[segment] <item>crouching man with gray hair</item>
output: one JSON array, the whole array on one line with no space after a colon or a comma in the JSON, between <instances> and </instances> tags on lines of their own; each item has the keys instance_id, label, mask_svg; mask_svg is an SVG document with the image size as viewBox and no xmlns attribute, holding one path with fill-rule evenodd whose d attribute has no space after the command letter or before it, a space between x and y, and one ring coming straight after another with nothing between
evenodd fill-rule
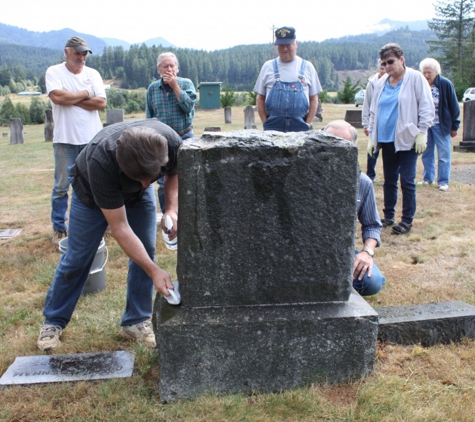
<instances>
[{"instance_id":1,"label":"crouching man with gray hair","mask_svg":"<svg viewBox=\"0 0 475 422\"><path fill-rule=\"evenodd\" d=\"M374 251L380 244L380 237L382 226L377 209L373 184L368 176L360 172L358 187L357 202L357 218L361 224L364 247L360 252L355 251L355 258L353 270L353 286L357 292L363 296L373 295L379 292L385 283L385 278L373 261ZM329 123L323 130L336 136L353 143L356 145L357 141L357 132L355 128L345 121L341 120L337 120Z\"/></svg>"},{"instance_id":2,"label":"crouching man with gray hair","mask_svg":"<svg viewBox=\"0 0 475 422\"><path fill-rule=\"evenodd\" d=\"M155 348L155 336L149 325L149 320L152 314L153 288L167 297L170 293L166 289L173 289L170 275L153 262L156 244L156 197L151 186L161 175L165 175L166 214L173 219L173 229L168 238L174 239L177 234L178 186L177 155L181 140L174 130L154 118L115 124L102 129L81 152L70 172L73 189L67 250L61 258L45 301L43 314L45 318L37 344L39 349L46 350L61 346L60 338L62 331L69 322L87 280L95 256L108 224L113 235L123 250L130 257L127 281L127 304L120 323L123 336Z\"/></svg>"}]
</instances>

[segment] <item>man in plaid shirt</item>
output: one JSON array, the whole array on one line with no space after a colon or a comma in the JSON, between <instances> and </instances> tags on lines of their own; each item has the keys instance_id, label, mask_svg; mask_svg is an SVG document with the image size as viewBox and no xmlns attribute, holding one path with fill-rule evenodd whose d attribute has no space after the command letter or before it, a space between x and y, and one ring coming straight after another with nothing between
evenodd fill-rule
<instances>
[{"instance_id":1,"label":"man in plaid shirt","mask_svg":"<svg viewBox=\"0 0 475 422\"><path fill-rule=\"evenodd\" d=\"M197 98L196 91L193 82L189 79L178 77L179 67L179 63L174 53L167 52L159 55L157 59L157 71L160 76L160 79L152 83L147 90L146 107L146 118L156 118L171 127L184 140L194 137L192 122L194 115L194 106ZM162 213L165 208L165 201L163 187L163 178L158 180L159 187L158 193Z\"/></svg>"}]
</instances>

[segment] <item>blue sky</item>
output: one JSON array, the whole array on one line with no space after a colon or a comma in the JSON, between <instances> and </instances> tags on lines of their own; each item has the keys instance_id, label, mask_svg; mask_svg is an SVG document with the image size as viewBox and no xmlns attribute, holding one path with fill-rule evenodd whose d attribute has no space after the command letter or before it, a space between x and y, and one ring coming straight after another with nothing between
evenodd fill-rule
<instances>
[{"instance_id":1,"label":"blue sky","mask_svg":"<svg viewBox=\"0 0 475 422\"><path fill-rule=\"evenodd\" d=\"M295 26L299 41L321 41L325 39L370 32L375 25L385 18L398 21L428 20L434 17L434 0L358 0L297 1L239 0L233 2L213 0L189 0L165 1L134 0L125 2L106 0L85 0L75 3L57 0L10 0L1 6L0 22L39 32L67 28L101 37L119 38L130 43L139 43L154 37L162 37L179 47L211 50L220 49L242 44L259 44L272 42L272 27Z\"/></svg>"}]
</instances>

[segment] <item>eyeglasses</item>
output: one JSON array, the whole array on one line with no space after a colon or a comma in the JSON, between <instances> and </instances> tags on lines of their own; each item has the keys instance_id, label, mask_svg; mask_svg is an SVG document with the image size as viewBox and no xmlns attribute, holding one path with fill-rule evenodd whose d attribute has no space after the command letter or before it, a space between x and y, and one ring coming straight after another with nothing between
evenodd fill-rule
<instances>
[{"instance_id":1,"label":"eyeglasses","mask_svg":"<svg viewBox=\"0 0 475 422\"><path fill-rule=\"evenodd\" d=\"M385 62L381 62L380 65L384 67L386 67L386 65L390 65L394 64L396 60L394 59L390 59Z\"/></svg>"}]
</instances>

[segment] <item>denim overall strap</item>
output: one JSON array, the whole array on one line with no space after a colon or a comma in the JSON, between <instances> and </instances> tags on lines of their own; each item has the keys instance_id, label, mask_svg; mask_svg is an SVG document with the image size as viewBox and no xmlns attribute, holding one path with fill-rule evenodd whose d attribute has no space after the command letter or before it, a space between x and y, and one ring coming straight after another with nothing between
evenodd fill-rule
<instances>
[{"instance_id":1,"label":"denim overall strap","mask_svg":"<svg viewBox=\"0 0 475 422\"><path fill-rule=\"evenodd\" d=\"M265 101L266 112L269 117L264 124L264 130L276 130L284 132L293 131L304 131L309 130L309 126L304 120L308 112L309 102L306 94L304 90L304 76L307 63L303 60L296 80L292 82L281 82L277 61L275 58L273 64L275 83Z\"/></svg>"},{"instance_id":2,"label":"denim overall strap","mask_svg":"<svg viewBox=\"0 0 475 422\"><path fill-rule=\"evenodd\" d=\"M273 60L274 78L277 80L275 81L279 81L280 79L280 74L279 72L277 59L275 59Z\"/></svg>"}]
</instances>

